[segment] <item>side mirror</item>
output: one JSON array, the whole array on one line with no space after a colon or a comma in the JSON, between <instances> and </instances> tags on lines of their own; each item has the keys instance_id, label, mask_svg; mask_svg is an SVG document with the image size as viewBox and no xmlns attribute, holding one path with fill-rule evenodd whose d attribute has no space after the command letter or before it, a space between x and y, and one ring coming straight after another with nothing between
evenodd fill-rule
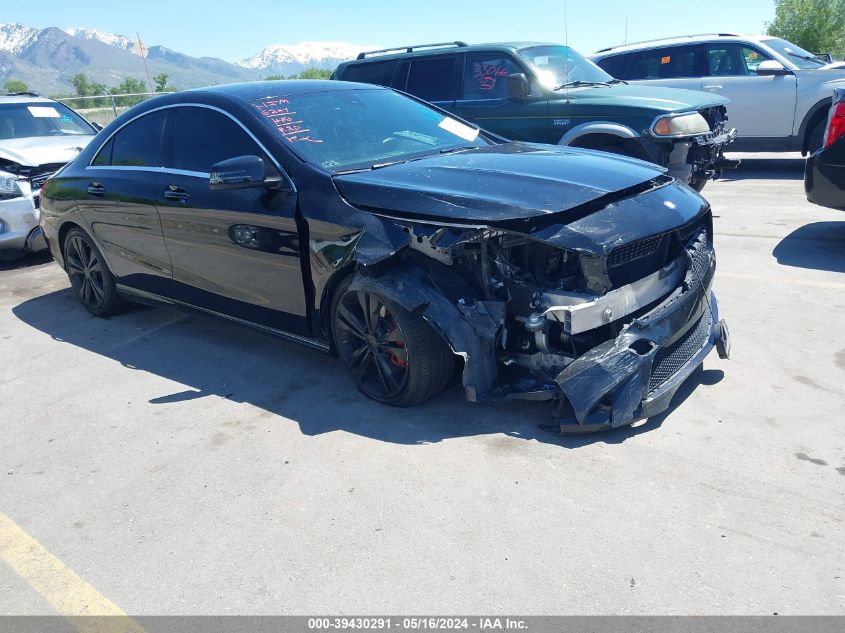
<instances>
[{"instance_id":1,"label":"side mirror","mask_svg":"<svg viewBox=\"0 0 845 633\"><path fill-rule=\"evenodd\" d=\"M792 72L784 67L781 63L775 60L767 60L762 62L757 66L756 73L761 76L772 76L793 74Z\"/></svg>"},{"instance_id":2,"label":"side mirror","mask_svg":"<svg viewBox=\"0 0 845 633\"><path fill-rule=\"evenodd\" d=\"M100 124L95 122L89 122L94 129L98 132L102 130L103 129L103 125Z\"/></svg>"},{"instance_id":3,"label":"side mirror","mask_svg":"<svg viewBox=\"0 0 845 633\"><path fill-rule=\"evenodd\" d=\"M212 166L209 181L210 189L215 190L220 190L254 188L277 188L281 186L282 180L278 175L268 176L264 160L258 156L244 155L218 162Z\"/></svg>"},{"instance_id":4,"label":"side mirror","mask_svg":"<svg viewBox=\"0 0 845 633\"><path fill-rule=\"evenodd\" d=\"M524 99L528 97L530 93L530 90L528 80L524 73L515 73L507 76L507 87L508 97L512 99Z\"/></svg>"}]
</instances>

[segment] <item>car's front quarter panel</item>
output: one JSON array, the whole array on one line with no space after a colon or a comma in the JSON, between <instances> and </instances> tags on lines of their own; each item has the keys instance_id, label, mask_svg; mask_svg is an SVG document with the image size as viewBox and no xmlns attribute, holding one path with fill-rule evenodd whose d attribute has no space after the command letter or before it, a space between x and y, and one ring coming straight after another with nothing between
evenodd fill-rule
<instances>
[{"instance_id":1,"label":"car's front quarter panel","mask_svg":"<svg viewBox=\"0 0 845 633\"><path fill-rule=\"evenodd\" d=\"M845 70L829 69L831 70L796 70L797 84L797 100L793 135L802 140L808 129L819 117L824 118L821 111L827 112L834 90L845 87ZM799 145L796 149L802 149Z\"/></svg>"}]
</instances>

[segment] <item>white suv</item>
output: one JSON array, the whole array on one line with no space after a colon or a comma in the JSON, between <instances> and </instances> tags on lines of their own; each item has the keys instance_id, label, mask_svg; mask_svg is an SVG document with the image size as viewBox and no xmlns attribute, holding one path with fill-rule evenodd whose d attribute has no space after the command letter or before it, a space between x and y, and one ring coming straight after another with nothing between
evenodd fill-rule
<instances>
[{"instance_id":1,"label":"white suv","mask_svg":"<svg viewBox=\"0 0 845 633\"><path fill-rule=\"evenodd\" d=\"M53 174L77 155L98 132L93 126L68 107L53 100L27 94L0 95L0 261L14 259L26 253L45 249L46 245L39 226L40 215L39 202L41 186Z\"/></svg>"},{"instance_id":2,"label":"white suv","mask_svg":"<svg viewBox=\"0 0 845 633\"><path fill-rule=\"evenodd\" d=\"M599 50L591 59L615 78L642 84L701 90L720 94L730 99L728 114L731 125L737 129L737 138L731 149L737 151L800 151L805 154L820 147L834 88L845 86L845 69L828 64L788 41L763 35L708 34L649 41Z\"/></svg>"}]
</instances>

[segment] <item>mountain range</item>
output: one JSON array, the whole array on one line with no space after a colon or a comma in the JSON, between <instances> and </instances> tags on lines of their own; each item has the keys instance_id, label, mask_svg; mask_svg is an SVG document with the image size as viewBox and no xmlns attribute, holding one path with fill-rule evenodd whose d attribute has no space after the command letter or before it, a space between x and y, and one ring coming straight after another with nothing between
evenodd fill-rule
<instances>
[{"instance_id":1,"label":"mountain range","mask_svg":"<svg viewBox=\"0 0 845 633\"><path fill-rule=\"evenodd\" d=\"M63 29L55 27L37 28L19 24L0 24L0 85L11 79L20 79L32 90L47 95L74 94L69 80L77 73L84 73L92 80L110 87L118 84L126 77L147 80L137 41L131 37L109 33L93 28L72 27ZM269 46L251 57L235 63L212 57L193 57L159 45L144 47L150 74L168 73L170 85L182 89L214 84L256 80L269 75L281 74L288 76L310 67L333 69L339 62L354 58L361 50L373 49L379 46L360 46L343 42L313 41L286 45L278 44Z\"/></svg>"}]
</instances>

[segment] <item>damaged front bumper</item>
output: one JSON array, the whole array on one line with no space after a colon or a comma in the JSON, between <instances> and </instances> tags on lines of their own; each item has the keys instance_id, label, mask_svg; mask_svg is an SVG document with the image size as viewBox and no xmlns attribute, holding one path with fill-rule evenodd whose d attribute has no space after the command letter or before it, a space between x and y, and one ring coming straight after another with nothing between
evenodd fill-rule
<instances>
[{"instance_id":1,"label":"damaged front bumper","mask_svg":"<svg viewBox=\"0 0 845 633\"><path fill-rule=\"evenodd\" d=\"M624 327L618 336L598 346L576 359L553 379L564 396L558 402L556 413L560 418L560 433L580 433L619 427L659 414L667 409L676 391L701 363L715 346L721 358L730 357L729 331L725 322L719 319L718 305L711 288L715 267L714 253L704 236L686 251L687 271L682 284L662 302Z\"/></svg>"},{"instance_id":2,"label":"damaged front bumper","mask_svg":"<svg viewBox=\"0 0 845 633\"><path fill-rule=\"evenodd\" d=\"M715 346L721 358L729 358L730 342L728 328L723 320L719 321L717 301L711 291L689 301L701 301L703 312L680 337L669 343L675 323L684 318L689 305L659 311L651 322L638 322L618 338L580 358L557 376L556 381L566 397L565 405L558 409L560 433L584 433L623 426L660 414L669 408L672 398L680 387L701 364ZM655 342L664 339L662 345Z\"/></svg>"},{"instance_id":3,"label":"damaged front bumper","mask_svg":"<svg viewBox=\"0 0 845 633\"><path fill-rule=\"evenodd\" d=\"M727 146L735 140L737 134L736 129L729 129L718 133L713 133L675 141L667 160L667 171L670 175L683 182L692 182L719 178L723 170L732 168L736 166L736 162L726 159L723 154Z\"/></svg>"}]
</instances>

